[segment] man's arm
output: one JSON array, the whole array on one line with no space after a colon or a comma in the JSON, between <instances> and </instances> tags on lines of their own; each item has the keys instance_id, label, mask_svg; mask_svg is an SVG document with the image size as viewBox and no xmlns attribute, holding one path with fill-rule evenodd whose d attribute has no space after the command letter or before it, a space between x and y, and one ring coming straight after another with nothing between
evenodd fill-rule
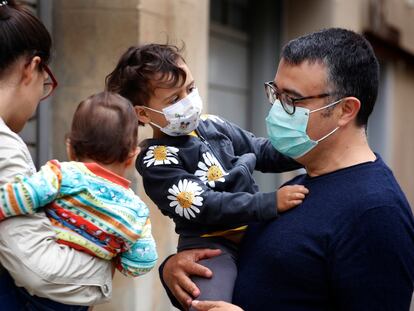
<instances>
[{"instance_id":1,"label":"man's arm","mask_svg":"<svg viewBox=\"0 0 414 311\"><path fill-rule=\"evenodd\" d=\"M218 249L194 249L180 252L179 253L169 257L162 263L159 269L160 277L162 283L173 305L181 310L183 305L186 311L191 305L193 299L199 296L200 292L196 285L192 281L190 277L193 276L198 276L211 279L212 271L196 262L200 261L200 260L214 257L220 255L221 251Z\"/></svg>"}]
</instances>

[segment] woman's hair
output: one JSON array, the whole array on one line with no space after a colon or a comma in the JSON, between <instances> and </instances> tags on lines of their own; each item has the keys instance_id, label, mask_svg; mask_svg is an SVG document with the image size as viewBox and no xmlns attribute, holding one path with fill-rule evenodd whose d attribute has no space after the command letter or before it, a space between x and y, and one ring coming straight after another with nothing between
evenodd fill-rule
<instances>
[{"instance_id":1,"label":"woman's hair","mask_svg":"<svg viewBox=\"0 0 414 311\"><path fill-rule=\"evenodd\" d=\"M24 56L30 59L35 56L39 56L42 60L42 64L47 64L50 58L51 38L49 33L41 21L31 13L28 9L23 6L18 4L14 0L0 1L0 79L4 74L20 57Z\"/></svg>"},{"instance_id":2,"label":"woman's hair","mask_svg":"<svg viewBox=\"0 0 414 311\"><path fill-rule=\"evenodd\" d=\"M106 88L108 91L118 93L131 101L134 106L139 105L147 105L149 100L155 89L159 87L166 88L180 86L185 83L186 77L186 73L178 64L185 61L180 54L181 50L175 46L167 44L148 44L141 46L132 46L122 55L116 67L106 78Z\"/></svg>"},{"instance_id":3,"label":"woman's hair","mask_svg":"<svg viewBox=\"0 0 414 311\"><path fill-rule=\"evenodd\" d=\"M100 163L109 164L117 162L121 163L127 160L131 153L137 146L137 139L138 121L131 103L120 95L108 92L102 92L91 96L86 99L79 104L73 117L71 131L68 135L72 149L76 157L80 159L84 158L88 158Z\"/></svg>"}]
</instances>

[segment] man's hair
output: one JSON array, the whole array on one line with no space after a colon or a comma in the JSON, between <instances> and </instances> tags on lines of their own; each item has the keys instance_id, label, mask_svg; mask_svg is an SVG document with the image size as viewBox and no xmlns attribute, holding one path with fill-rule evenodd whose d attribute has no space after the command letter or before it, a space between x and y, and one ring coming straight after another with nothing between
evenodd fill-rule
<instances>
[{"instance_id":1,"label":"man's hair","mask_svg":"<svg viewBox=\"0 0 414 311\"><path fill-rule=\"evenodd\" d=\"M147 105L150 98L156 88L160 87L167 88L176 86L180 86L185 83L186 78L186 74L184 70L178 66L179 61L185 62L180 54L180 50L176 46L165 44L148 44L141 46L132 46L122 55L116 67L106 78L106 89L111 92L118 93L131 101L134 106L139 105Z\"/></svg>"},{"instance_id":2,"label":"man's hair","mask_svg":"<svg viewBox=\"0 0 414 311\"><path fill-rule=\"evenodd\" d=\"M77 108L73 117L71 131L68 136L72 148L76 157L80 159L85 158L89 158L100 163L109 164L117 162L121 163L127 160L131 153L137 146L137 139L138 121L134 110L131 104L128 100L117 94L106 92L102 92L91 96L80 103Z\"/></svg>"},{"instance_id":3,"label":"man's hair","mask_svg":"<svg viewBox=\"0 0 414 311\"><path fill-rule=\"evenodd\" d=\"M14 0L7 0L7 4L0 5L0 79L6 72L20 57L25 56L29 59L35 56L39 56L42 60L42 64L47 64L50 58L51 38L49 33L43 23L27 9L21 5L17 4Z\"/></svg>"},{"instance_id":4,"label":"man's hair","mask_svg":"<svg viewBox=\"0 0 414 311\"><path fill-rule=\"evenodd\" d=\"M328 74L328 86L338 99L347 96L353 96L359 99L361 103L361 107L358 113L356 120L358 126L367 126L368 118L372 111L377 97L379 78L379 66L378 61L369 42L361 35L349 30L338 28L326 29L300 37L289 42L285 45L282 51L281 56L285 62L294 65L298 65L305 61L312 63L319 62L326 66Z\"/></svg>"}]
</instances>

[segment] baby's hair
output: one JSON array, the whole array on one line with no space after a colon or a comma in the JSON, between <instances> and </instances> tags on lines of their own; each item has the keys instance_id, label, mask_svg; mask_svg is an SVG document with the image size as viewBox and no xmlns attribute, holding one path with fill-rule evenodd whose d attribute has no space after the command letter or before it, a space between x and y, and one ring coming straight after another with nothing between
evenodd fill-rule
<instances>
[{"instance_id":1,"label":"baby's hair","mask_svg":"<svg viewBox=\"0 0 414 311\"><path fill-rule=\"evenodd\" d=\"M138 121L132 105L129 100L117 94L106 92L102 92L91 96L81 102L78 106L73 117L71 131L68 136L73 151L76 158L81 160L87 158L103 164L120 163L125 162L137 146L137 139Z\"/></svg>"},{"instance_id":2,"label":"baby's hair","mask_svg":"<svg viewBox=\"0 0 414 311\"><path fill-rule=\"evenodd\" d=\"M134 106L138 105L143 106L147 105L149 100L155 88L160 87L167 88L184 85L186 78L186 73L179 65L180 62L185 62L180 53L183 51L176 46L168 44L148 44L140 46L132 46L121 56L116 67L106 78L106 90L113 92L118 93L131 101Z\"/></svg>"}]
</instances>

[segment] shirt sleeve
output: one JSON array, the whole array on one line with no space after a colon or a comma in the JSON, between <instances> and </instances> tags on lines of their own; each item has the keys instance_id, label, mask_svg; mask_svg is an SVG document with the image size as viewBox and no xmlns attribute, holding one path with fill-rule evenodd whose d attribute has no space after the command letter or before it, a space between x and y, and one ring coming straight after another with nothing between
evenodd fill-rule
<instances>
[{"instance_id":1,"label":"shirt sleeve","mask_svg":"<svg viewBox=\"0 0 414 311\"><path fill-rule=\"evenodd\" d=\"M151 223L148 217L145 224L144 224L140 238L135 242L129 250L123 253L117 257L117 269L125 275L135 277L140 276L150 271L155 265L158 258L155 242L151 232Z\"/></svg>"},{"instance_id":2,"label":"shirt sleeve","mask_svg":"<svg viewBox=\"0 0 414 311\"><path fill-rule=\"evenodd\" d=\"M173 218L180 217L202 224L217 225L238 225L256 221L270 220L277 216L276 200L276 196L275 192L266 193L258 192L253 194L245 192L233 192L235 193L217 191L207 186L201 179L185 170L180 161L176 164L164 165L150 165L140 164L140 173L142 174L145 190L147 194L161 210L165 214Z\"/></svg>"},{"instance_id":3,"label":"shirt sleeve","mask_svg":"<svg viewBox=\"0 0 414 311\"><path fill-rule=\"evenodd\" d=\"M61 183L61 172L59 163L56 161L50 161L40 169L40 171L30 176L22 177L18 178L15 182L9 182L0 187L0 220L10 217L27 214L33 214L42 207L51 202L57 197Z\"/></svg>"},{"instance_id":4,"label":"shirt sleeve","mask_svg":"<svg viewBox=\"0 0 414 311\"><path fill-rule=\"evenodd\" d=\"M255 169L262 172L270 172L277 173L290 171L301 168L303 166L292 159L280 153L273 147L268 139L261 137L257 137L252 133L242 129L236 125L226 121L226 127L233 144L236 155L242 155L246 153L255 153L257 160L256 167Z\"/></svg>"},{"instance_id":5,"label":"shirt sleeve","mask_svg":"<svg viewBox=\"0 0 414 311\"><path fill-rule=\"evenodd\" d=\"M409 310L413 290L414 272L414 235L412 214L408 213L402 213L398 207L385 206L372 209L364 213L349 233L345 235L338 243L333 253L332 278L334 294L338 302L335 310L350 310L354 311L363 310Z\"/></svg>"},{"instance_id":6,"label":"shirt sleeve","mask_svg":"<svg viewBox=\"0 0 414 311\"><path fill-rule=\"evenodd\" d=\"M1 148L0 157L0 185L1 185L7 182L12 182L17 175L30 175L34 173L34 168L29 153L26 146L22 145L22 143L7 133L1 132L0 135Z\"/></svg>"}]
</instances>

